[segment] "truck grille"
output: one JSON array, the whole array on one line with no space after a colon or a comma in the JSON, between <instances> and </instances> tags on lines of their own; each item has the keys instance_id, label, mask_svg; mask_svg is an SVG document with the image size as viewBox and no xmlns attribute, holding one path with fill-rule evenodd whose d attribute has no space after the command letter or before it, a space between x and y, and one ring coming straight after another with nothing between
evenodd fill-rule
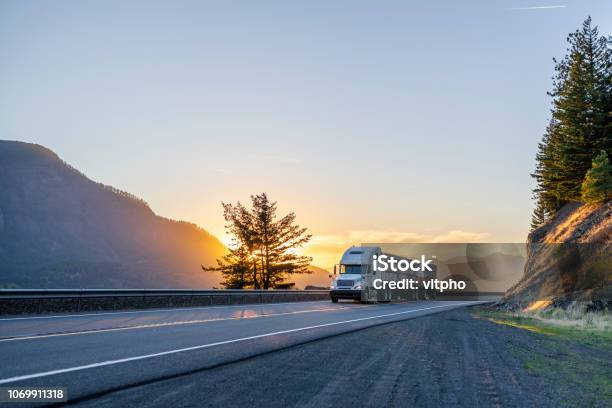
<instances>
[{"instance_id":1,"label":"truck grille","mask_svg":"<svg viewBox=\"0 0 612 408\"><path fill-rule=\"evenodd\" d=\"M354 281L352 280L337 280L337 286L340 287L351 287L354 285Z\"/></svg>"}]
</instances>

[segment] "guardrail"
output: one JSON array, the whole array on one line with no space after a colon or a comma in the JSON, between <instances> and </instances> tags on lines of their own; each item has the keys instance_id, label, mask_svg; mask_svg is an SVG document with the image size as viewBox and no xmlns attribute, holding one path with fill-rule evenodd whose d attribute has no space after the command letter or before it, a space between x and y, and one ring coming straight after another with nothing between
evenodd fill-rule
<instances>
[{"instance_id":1,"label":"guardrail","mask_svg":"<svg viewBox=\"0 0 612 408\"><path fill-rule=\"evenodd\" d=\"M178 289L0 289L0 315L53 313L68 312L85 312L111 310L120 310L158 308L171 308L242 304L276 303L304 301L325 300L329 299L329 292L325 290L200 290Z\"/></svg>"}]
</instances>

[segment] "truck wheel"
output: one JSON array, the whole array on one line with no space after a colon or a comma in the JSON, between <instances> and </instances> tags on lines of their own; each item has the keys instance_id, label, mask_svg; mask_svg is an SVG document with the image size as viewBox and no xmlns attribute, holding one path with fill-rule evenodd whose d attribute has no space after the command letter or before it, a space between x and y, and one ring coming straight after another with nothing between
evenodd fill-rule
<instances>
[{"instance_id":1,"label":"truck wheel","mask_svg":"<svg viewBox=\"0 0 612 408\"><path fill-rule=\"evenodd\" d=\"M331 297L332 304L333 303L338 303L338 298L336 297Z\"/></svg>"},{"instance_id":2,"label":"truck wheel","mask_svg":"<svg viewBox=\"0 0 612 408\"><path fill-rule=\"evenodd\" d=\"M365 292L362 297L359 301L361 303L369 304L371 302L370 299L370 288L368 287L366 287ZM363 300L364 299L366 300Z\"/></svg>"}]
</instances>

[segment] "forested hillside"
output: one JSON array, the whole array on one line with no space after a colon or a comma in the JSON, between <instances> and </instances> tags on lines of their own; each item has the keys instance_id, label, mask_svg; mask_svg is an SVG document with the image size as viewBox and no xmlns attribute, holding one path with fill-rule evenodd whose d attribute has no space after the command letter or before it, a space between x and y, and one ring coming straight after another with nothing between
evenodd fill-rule
<instances>
[{"instance_id":1,"label":"forested hillside","mask_svg":"<svg viewBox=\"0 0 612 408\"><path fill-rule=\"evenodd\" d=\"M551 218L567 203L580 201L592 203L610 200L612 189L612 179L609 158L612 154L612 52L605 36L600 34L589 17L583 24L582 28L569 35L567 39L569 46L567 55L561 60L555 60L555 73L552 90L549 94L552 98L552 113L549 124L538 148L536 169L532 175L538 184L534 192L536 204L532 221L532 229L538 228Z\"/></svg>"},{"instance_id":2,"label":"forested hillside","mask_svg":"<svg viewBox=\"0 0 612 408\"><path fill-rule=\"evenodd\" d=\"M592 24L591 18L587 18L581 28L568 36L568 54L560 61L555 60L555 75L553 79L551 119L536 154L536 169L532 175L538 184L533 194L536 202L527 244L528 256L523 278L507 292L503 302L514 307L518 305L526 306L532 302L562 306L576 300L596 302L599 306L609 304L612 293L612 254L610 250L612 238L612 169L609 158L612 153L612 51L606 38Z\"/></svg>"},{"instance_id":3,"label":"forested hillside","mask_svg":"<svg viewBox=\"0 0 612 408\"><path fill-rule=\"evenodd\" d=\"M210 287L218 285L221 275L201 272L200 265L210 263L225 253L225 248L216 238L194 224L167 219L156 215L144 201L130 194L93 181L61 160L55 153L42 146L20 142L0 141L0 287L49 288L67 288Z\"/></svg>"}]
</instances>

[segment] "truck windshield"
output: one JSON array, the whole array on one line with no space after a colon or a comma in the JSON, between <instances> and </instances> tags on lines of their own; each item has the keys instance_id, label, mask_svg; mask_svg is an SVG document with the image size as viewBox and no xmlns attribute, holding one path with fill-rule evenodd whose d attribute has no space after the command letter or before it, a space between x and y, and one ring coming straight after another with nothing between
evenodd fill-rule
<instances>
[{"instance_id":1,"label":"truck windshield","mask_svg":"<svg viewBox=\"0 0 612 408\"><path fill-rule=\"evenodd\" d=\"M340 265L340 274L362 274L362 265Z\"/></svg>"}]
</instances>

